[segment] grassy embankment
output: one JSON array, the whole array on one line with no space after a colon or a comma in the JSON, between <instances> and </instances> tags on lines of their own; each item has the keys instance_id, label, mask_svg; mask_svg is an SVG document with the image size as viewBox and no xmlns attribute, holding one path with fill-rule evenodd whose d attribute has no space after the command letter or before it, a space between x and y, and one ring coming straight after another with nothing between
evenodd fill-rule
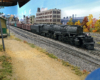
<instances>
[{"instance_id":1,"label":"grassy embankment","mask_svg":"<svg viewBox=\"0 0 100 80\"><path fill-rule=\"evenodd\" d=\"M4 46L0 45L0 80L11 80L12 74L12 70L11 57L6 56L4 50L3 52L3 47Z\"/></svg>"}]
</instances>

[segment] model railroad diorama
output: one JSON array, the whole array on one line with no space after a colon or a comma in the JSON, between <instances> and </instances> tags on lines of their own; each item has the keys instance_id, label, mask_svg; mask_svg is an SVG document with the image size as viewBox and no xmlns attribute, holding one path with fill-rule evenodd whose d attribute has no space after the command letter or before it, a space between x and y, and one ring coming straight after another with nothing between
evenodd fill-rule
<instances>
[{"instance_id":1,"label":"model railroad diorama","mask_svg":"<svg viewBox=\"0 0 100 80\"><path fill-rule=\"evenodd\" d=\"M73 45L77 47L80 47L85 48L89 50L93 50L94 49L94 45L95 43L92 37L89 35L85 33L83 33L83 28L82 26L74 25L63 25L49 24L32 24L34 25L21 23L13 24L15 23L10 23L10 25L20 28L25 30L30 31L39 35L43 36L57 40L59 40L59 41Z\"/></svg>"}]
</instances>

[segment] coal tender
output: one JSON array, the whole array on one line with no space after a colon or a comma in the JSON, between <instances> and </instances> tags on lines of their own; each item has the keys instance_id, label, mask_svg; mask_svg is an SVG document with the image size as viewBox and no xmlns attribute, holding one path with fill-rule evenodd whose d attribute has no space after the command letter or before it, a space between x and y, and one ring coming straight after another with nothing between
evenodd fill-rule
<instances>
[{"instance_id":1,"label":"coal tender","mask_svg":"<svg viewBox=\"0 0 100 80\"><path fill-rule=\"evenodd\" d=\"M57 40L67 43L72 44L70 45L74 45L78 47L82 47L88 49L89 50L93 50L94 49L94 45L95 43L92 37L88 35L85 33L83 33L83 29L82 26L74 25L69 26L71 25L55 25L51 24L53 25L43 24L36 24L31 26L31 31L33 32L41 35L47 37Z\"/></svg>"}]
</instances>

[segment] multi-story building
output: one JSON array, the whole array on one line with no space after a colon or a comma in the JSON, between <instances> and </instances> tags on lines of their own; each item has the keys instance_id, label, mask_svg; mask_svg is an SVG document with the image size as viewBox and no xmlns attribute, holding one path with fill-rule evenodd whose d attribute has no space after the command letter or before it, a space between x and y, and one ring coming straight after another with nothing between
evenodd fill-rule
<instances>
[{"instance_id":1,"label":"multi-story building","mask_svg":"<svg viewBox=\"0 0 100 80\"><path fill-rule=\"evenodd\" d=\"M36 20L35 18L36 23L41 23L54 24L61 24L61 10L59 9L55 9L57 8L48 10L42 11L40 13L40 8L38 8L38 10L36 14Z\"/></svg>"},{"instance_id":2,"label":"multi-story building","mask_svg":"<svg viewBox=\"0 0 100 80\"><path fill-rule=\"evenodd\" d=\"M30 20L29 17L24 15L23 18L24 18L22 22L26 24L30 24Z\"/></svg>"},{"instance_id":3,"label":"multi-story building","mask_svg":"<svg viewBox=\"0 0 100 80\"><path fill-rule=\"evenodd\" d=\"M35 16L33 15L31 16L30 17L30 24L34 24L34 22Z\"/></svg>"}]
</instances>

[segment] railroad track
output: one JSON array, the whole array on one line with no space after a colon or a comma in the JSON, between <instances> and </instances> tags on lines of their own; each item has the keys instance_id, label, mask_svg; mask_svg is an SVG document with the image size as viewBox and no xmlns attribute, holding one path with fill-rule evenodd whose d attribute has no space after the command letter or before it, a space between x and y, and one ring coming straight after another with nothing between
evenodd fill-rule
<instances>
[{"instance_id":1,"label":"railroad track","mask_svg":"<svg viewBox=\"0 0 100 80\"><path fill-rule=\"evenodd\" d=\"M53 39L46 38L42 36L40 36L36 34L34 34L30 32L17 28L13 27L11 27L11 30L17 34L23 37L27 38L31 40L35 40L40 43L47 45L51 47L53 47L58 50L62 51L66 53L74 56L75 57L79 58L86 63L88 63L90 65L94 66L96 68L100 67L100 49L98 47L94 50L87 50L79 48L77 48L73 46L59 42L60 41L51 40Z\"/></svg>"}]
</instances>

